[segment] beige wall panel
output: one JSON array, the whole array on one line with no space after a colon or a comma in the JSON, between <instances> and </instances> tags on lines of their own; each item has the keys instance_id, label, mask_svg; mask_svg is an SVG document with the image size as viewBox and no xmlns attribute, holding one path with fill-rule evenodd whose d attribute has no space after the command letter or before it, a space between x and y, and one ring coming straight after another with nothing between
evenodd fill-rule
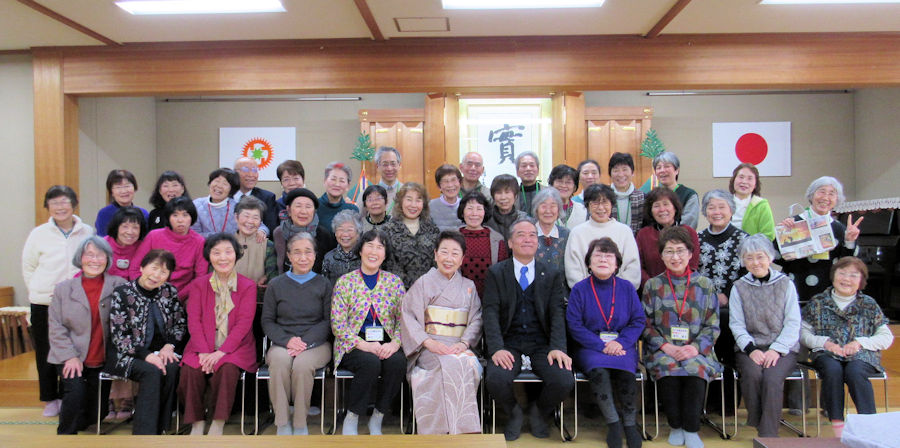
<instances>
[{"instance_id":1,"label":"beige wall panel","mask_svg":"<svg viewBox=\"0 0 900 448\"><path fill-rule=\"evenodd\" d=\"M857 192L856 199L871 199L900 196L900 127L897 123L897 118L900 114L900 89L865 89L855 93L855 137Z\"/></svg>"}]
</instances>

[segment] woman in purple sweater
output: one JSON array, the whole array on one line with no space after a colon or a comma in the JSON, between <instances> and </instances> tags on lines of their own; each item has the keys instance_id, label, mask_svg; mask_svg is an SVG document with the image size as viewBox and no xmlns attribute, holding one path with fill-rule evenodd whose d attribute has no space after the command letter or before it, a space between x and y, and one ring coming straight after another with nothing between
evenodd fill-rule
<instances>
[{"instance_id":1,"label":"woman in purple sweater","mask_svg":"<svg viewBox=\"0 0 900 448\"><path fill-rule=\"evenodd\" d=\"M175 255L176 265L169 278L169 283L176 287L179 299L184 303L187 299L186 286L197 277L205 275L208 271L208 263L203 256L203 250L205 239L191 229L191 225L197 220L197 211L193 203L189 198L183 196L171 200L165 206L163 214L167 227L150 231L144 239L134 255L133 260L141 260L152 249L164 249ZM139 263L133 263L129 266L130 278L136 278L140 276L140 268Z\"/></svg>"},{"instance_id":2,"label":"woman in purple sweater","mask_svg":"<svg viewBox=\"0 0 900 448\"><path fill-rule=\"evenodd\" d=\"M591 275L575 284L570 294L566 317L569 332L576 344L573 356L577 367L588 377L608 427L607 443L610 448L622 447L623 434L629 448L642 446L642 437L636 426L635 392L636 388L635 374L638 362L637 343L645 325L645 315L633 284L627 280L616 276L622 261L622 256L616 244L607 236L590 242L584 261ZM617 410L613 398L613 390L622 408Z\"/></svg>"}]
</instances>

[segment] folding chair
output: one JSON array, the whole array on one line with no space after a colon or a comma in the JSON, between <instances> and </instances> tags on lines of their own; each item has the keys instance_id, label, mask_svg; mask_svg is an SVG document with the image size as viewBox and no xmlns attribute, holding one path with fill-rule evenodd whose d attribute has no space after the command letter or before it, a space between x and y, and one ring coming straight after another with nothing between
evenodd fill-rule
<instances>
[{"instance_id":1,"label":"folding chair","mask_svg":"<svg viewBox=\"0 0 900 448\"><path fill-rule=\"evenodd\" d=\"M635 374L635 378L638 383L640 391L641 421L641 426L642 434L645 440L649 441L658 436L659 430L659 420L658 405L655 406L656 430L656 434L652 438L646 428L646 417L644 401L644 391L645 375L643 370L640 366L639 369ZM578 382L589 382L589 380L583 372L575 372L575 378L574 421L574 433L565 440L569 441L573 441L577 438L578 432Z\"/></svg>"},{"instance_id":2,"label":"folding chair","mask_svg":"<svg viewBox=\"0 0 900 448\"><path fill-rule=\"evenodd\" d=\"M807 430L808 427L806 414L808 409L806 402L806 385L808 377L806 369L802 365L798 364L798 367L784 381L801 381L801 401L803 408L801 411L801 428L798 428L793 424L783 419L781 419L780 423L800 437L811 437Z\"/></svg>"},{"instance_id":3,"label":"folding chair","mask_svg":"<svg viewBox=\"0 0 900 448\"><path fill-rule=\"evenodd\" d=\"M519 374L513 381L513 383L543 383L542 379L536 375L532 370L522 370ZM560 435L563 442L568 441L564 424L564 407L561 401L558 412ZM491 432L496 434L496 404L493 398L491 398L491 407L492 417Z\"/></svg>"},{"instance_id":4,"label":"folding chair","mask_svg":"<svg viewBox=\"0 0 900 448\"><path fill-rule=\"evenodd\" d=\"M727 440L735 437L738 431L737 414L737 371L732 369L735 381L735 387L733 388L734 402L734 409L733 426L734 430L730 435L727 431L725 404L725 386L724 375L721 373L717 374L707 385L703 404L702 422L709 426L719 434L721 438ZM720 382L721 415L721 426L711 419L706 409L706 397L708 396L710 384L716 381Z\"/></svg>"},{"instance_id":5,"label":"folding chair","mask_svg":"<svg viewBox=\"0 0 900 448\"><path fill-rule=\"evenodd\" d=\"M355 374L350 370L334 368L334 395L333 424L331 434L337 434L337 423L339 410L338 405L339 399L339 395L343 395L342 389L346 380L352 380ZM401 410L400 415L400 431L405 434L405 421L404 417L405 411L405 387L401 386L400 391ZM341 407L339 412L345 415L346 408ZM324 382L323 389L324 391ZM324 421L324 413L323 418Z\"/></svg>"},{"instance_id":6,"label":"folding chair","mask_svg":"<svg viewBox=\"0 0 900 448\"><path fill-rule=\"evenodd\" d=\"M127 381L129 379L109 374L105 372L100 372L99 377L97 417L96 431L96 435L106 434L105 432L101 432L101 422L103 417L101 414L100 400L102 400L102 385L104 381L111 381L120 380ZM175 404L175 426L176 434L180 426L180 402L176 397ZM127 422L131 418L120 422L116 422L107 432L110 431Z\"/></svg>"},{"instance_id":7,"label":"folding chair","mask_svg":"<svg viewBox=\"0 0 900 448\"><path fill-rule=\"evenodd\" d=\"M812 371L813 377L816 381L816 401L815 406L817 411L816 414L816 437L820 436L821 426L821 416L822 412L821 407L821 385L819 383L819 376L817 371L811 366L803 364L805 365L803 366ZM885 413L889 412L888 391L888 375L886 371L884 371L868 377L870 381L874 380L878 380L882 381L884 394L884 411ZM844 413L846 414L850 401L849 392L845 387Z\"/></svg>"}]
</instances>

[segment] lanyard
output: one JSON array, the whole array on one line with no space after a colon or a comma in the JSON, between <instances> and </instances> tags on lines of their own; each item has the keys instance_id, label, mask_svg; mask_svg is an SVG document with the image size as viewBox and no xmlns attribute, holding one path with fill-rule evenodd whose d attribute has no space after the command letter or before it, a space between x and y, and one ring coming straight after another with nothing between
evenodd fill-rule
<instances>
[{"instance_id":1,"label":"lanyard","mask_svg":"<svg viewBox=\"0 0 900 448\"><path fill-rule=\"evenodd\" d=\"M530 210L530 207L528 203L528 199L526 195L525 196L524 184L520 184L521 194L522 192L523 203L525 206L526 210ZM535 193L539 192L541 188L540 182L538 180L535 184L536 188Z\"/></svg>"},{"instance_id":2,"label":"lanyard","mask_svg":"<svg viewBox=\"0 0 900 448\"><path fill-rule=\"evenodd\" d=\"M690 283L691 273L692 272L688 271L687 278L687 282L685 286L684 297L683 295L682 303L680 307L678 305L678 301L675 289L673 284L671 278L669 271L667 269L666 274L673 296L675 302L675 306L678 313L679 321L681 321L682 315L684 311L686 303L688 292L688 288Z\"/></svg>"},{"instance_id":3,"label":"lanyard","mask_svg":"<svg viewBox=\"0 0 900 448\"><path fill-rule=\"evenodd\" d=\"M224 232L225 231L225 227L227 222L230 209L230 203L231 202L227 203L226 208L225 218L220 232ZM211 223L213 228L214 231L215 229L215 225L213 215L211 209L211 205L208 203L207 205Z\"/></svg>"},{"instance_id":4,"label":"lanyard","mask_svg":"<svg viewBox=\"0 0 900 448\"><path fill-rule=\"evenodd\" d=\"M614 276L613 278L613 283L611 305L610 313L608 319L600 303L594 284L593 275L591 279L591 284L594 297L603 319L606 325L606 330L610 330L610 324L612 321L614 315L615 305L615 301L616 281Z\"/></svg>"}]
</instances>

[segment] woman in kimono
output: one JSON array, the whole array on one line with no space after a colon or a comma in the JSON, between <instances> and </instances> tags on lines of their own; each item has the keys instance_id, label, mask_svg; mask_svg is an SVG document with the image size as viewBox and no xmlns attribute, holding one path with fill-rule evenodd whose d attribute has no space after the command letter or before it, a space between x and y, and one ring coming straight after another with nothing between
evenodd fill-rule
<instances>
[{"instance_id":1,"label":"woman in kimono","mask_svg":"<svg viewBox=\"0 0 900 448\"><path fill-rule=\"evenodd\" d=\"M665 272L647 280L643 290L643 305L647 320L643 335L643 356L645 367L658 384L661 403L671 428L668 443L675 446L685 445L689 448L702 448L703 444L698 433L707 383L722 372L722 366L718 363L713 348L720 331L718 317L718 301L712 281L691 269L690 264L695 247L693 231L683 226L669 226L659 233L658 253L665 264Z\"/></svg>"},{"instance_id":2,"label":"woman in kimono","mask_svg":"<svg viewBox=\"0 0 900 448\"><path fill-rule=\"evenodd\" d=\"M481 374L481 366L471 348L480 340L482 324L480 300L473 282L459 273L466 247L465 239L459 232L450 230L440 233L434 255L436 266L416 281L404 297L402 304L401 327L402 346L407 357L408 380L413 394L414 409L419 434L440 434L481 433L481 426L476 396Z\"/></svg>"}]
</instances>

